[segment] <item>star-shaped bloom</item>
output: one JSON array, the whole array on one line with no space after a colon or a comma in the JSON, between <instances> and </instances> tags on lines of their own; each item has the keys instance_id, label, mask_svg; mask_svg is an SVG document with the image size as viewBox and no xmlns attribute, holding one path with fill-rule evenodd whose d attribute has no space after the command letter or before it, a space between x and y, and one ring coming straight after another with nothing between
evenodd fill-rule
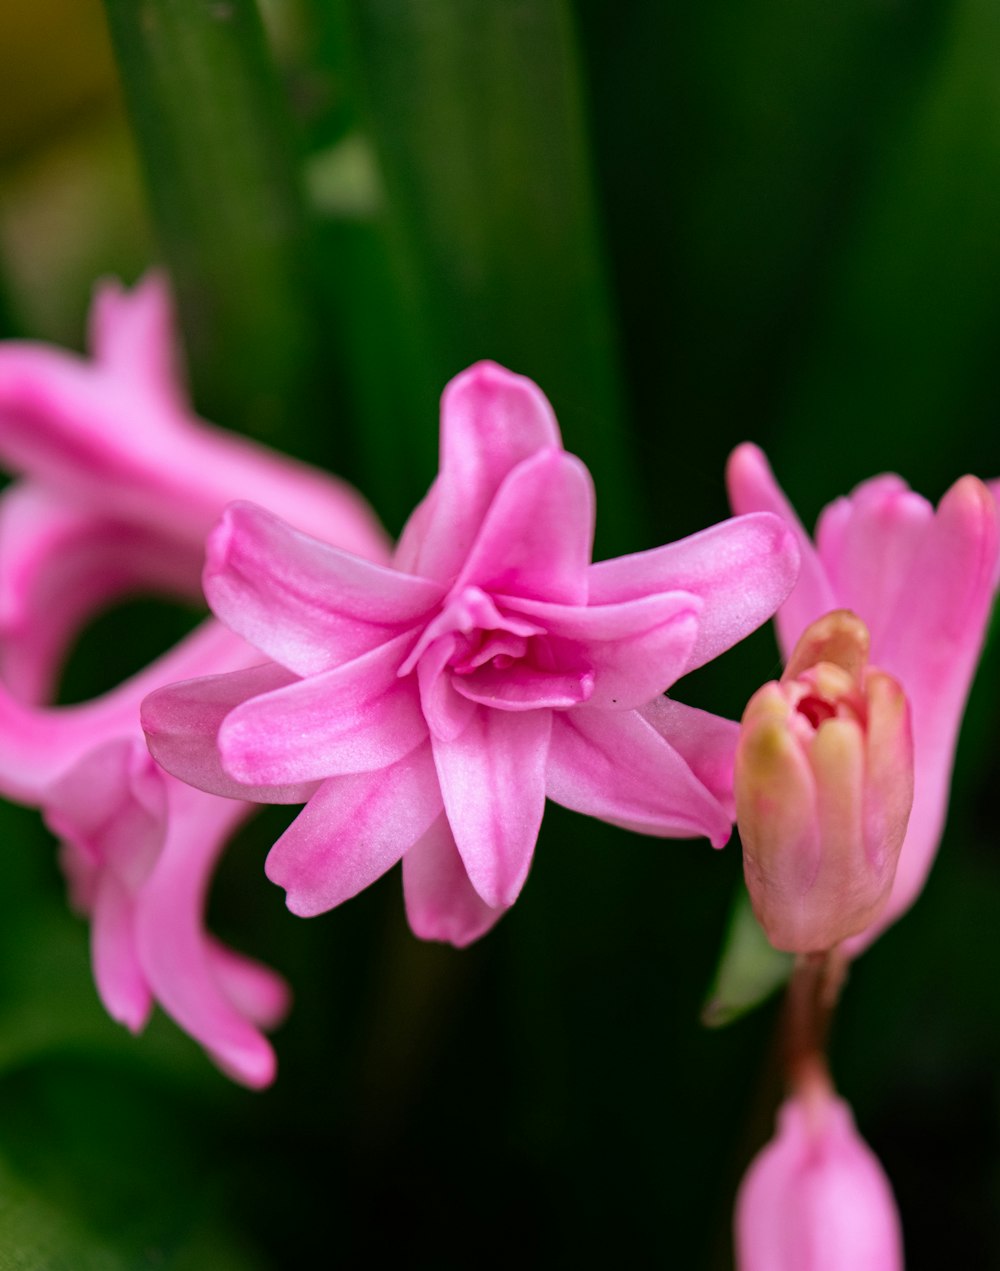
<instances>
[{"instance_id":1,"label":"star-shaped bloom","mask_svg":"<svg viewBox=\"0 0 1000 1271\"><path fill-rule=\"evenodd\" d=\"M846 944L848 951L859 952L913 903L924 885L943 831L955 748L964 707L982 647L996 587L1000 546L997 505L986 486L975 477L965 476L948 490L936 509L893 474L873 478L822 511L813 544L778 485L760 449L746 443L732 454L726 479L734 512L772 511L783 517L796 533L803 563L798 583L775 617L779 641L786 660L809 625L834 609L850 609L870 631L870 664L896 679L910 705L913 748L913 803L887 907L869 929Z\"/></svg>"},{"instance_id":2,"label":"star-shaped bloom","mask_svg":"<svg viewBox=\"0 0 1000 1271\"><path fill-rule=\"evenodd\" d=\"M352 896L401 859L408 917L417 935L464 944L481 935L518 896L530 865L546 799L644 833L669 837L706 835L718 846L729 838L735 725L661 696L675 680L735 643L769 616L793 584L797 561L795 541L779 519L767 514L734 519L674 545L592 565L594 494L589 472L564 449L550 404L532 382L484 362L457 377L443 394L440 474L405 528L391 567L371 563L291 529L276 516L243 502L230 508L209 541L204 588L215 615L269 658L272 666L184 684L155 693L143 706L143 719L152 752L166 769L206 790L243 798L309 799L306 808L272 850L266 869L298 915L315 915Z\"/></svg>"}]
</instances>

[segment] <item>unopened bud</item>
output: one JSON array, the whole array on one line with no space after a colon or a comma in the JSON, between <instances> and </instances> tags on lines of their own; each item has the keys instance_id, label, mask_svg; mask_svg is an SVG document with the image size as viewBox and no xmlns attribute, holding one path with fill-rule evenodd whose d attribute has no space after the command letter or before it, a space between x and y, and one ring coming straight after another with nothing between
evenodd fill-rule
<instances>
[{"instance_id":1,"label":"unopened bud","mask_svg":"<svg viewBox=\"0 0 1000 1271\"><path fill-rule=\"evenodd\" d=\"M872 924L889 897L913 799L913 762L909 712L904 692L892 677L867 665L869 638L864 622L847 610L827 614L805 630L780 681L766 684L752 697L743 715L735 769L737 819L743 847L745 876L756 915L776 949L802 953L826 951Z\"/></svg>"},{"instance_id":2,"label":"unopened bud","mask_svg":"<svg viewBox=\"0 0 1000 1271\"><path fill-rule=\"evenodd\" d=\"M753 1162L741 1186L737 1202L735 1228L738 1271L903 1271L903 1252L899 1220L892 1190L879 1162L857 1131L848 1105L832 1095L819 1101L792 1097L779 1110L777 1134Z\"/></svg>"}]
</instances>

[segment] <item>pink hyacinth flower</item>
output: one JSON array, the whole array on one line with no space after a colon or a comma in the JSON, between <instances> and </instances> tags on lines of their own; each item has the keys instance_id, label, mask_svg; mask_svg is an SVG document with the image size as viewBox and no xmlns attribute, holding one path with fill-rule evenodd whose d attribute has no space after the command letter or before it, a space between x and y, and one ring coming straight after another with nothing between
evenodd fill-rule
<instances>
[{"instance_id":1,"label":"pink hyacinth flower","mask_svg":"<svg viewBox=\"0 0 1000 1271\"><path fill-rule=\"evenodd\" d=\"M738 1271L903 1271L902 1235L892 1190L878 1160L858 1134L848 1104L830 1094L811 1097L791 1097L779 1110L777 1135L754 1160L740 1188L735 1214L736 1262Z\"/></svg>"},{"instance_id":2,"label":"pink hyacinth flower","mask_svg":"<svg viewBox=\"0 0 1000 1271\"><path fill-rule=\"evenodd\" d=\"M273 848L266 867L297 915L316 915L357 893L402 858L407 915L417 935L465 944L482 934L517 897L529 869L546 799L650 835L706 836L720 846L730 835L733 724L660 696L678 677L716 656L765 620L787 593L797 569L795 544L779 520L767 514L732 520L675 545L591 565L595 499L589 473L565 450L549 403L532 382L485 362L456 377L442 397L441 473L403 532L391 569L370 563L294 531L272 514L245 503L231 507L211 537L203 586L217 616L284 669L284 683L263 694L252 673L220 677L162 690L144 704L143 719L152 752L167 770L212 792L254 798L284 783L320 782L304 811Z\"/></svg>"},{"instance_id":3,"label":"pink hyacinth flower","mask_svg":"<svg viewBox=\"0 0 1000 1271\"><path fill-rule=\"evenodd\" d=\"M796 534L803 562L798 583L776 615L779 642L786 659L808 625L832 609L849 608L863 620L871 634L870 662L897 680L910 704L914 757L914 791L912 808L889 903L869 929L846 943L847 951L857 954L912 904L923 887L943 832L955 747L965 703L980 654L993 600L1000 550L997 507L987 488L973 476L962 477L945 495L936 510L895 475L878 476L827 507L819 519L814 546L776 482L761 450L746 443L732 454L726 476L734 512L771 511L783 517Z\"/></svg>"},{"instance_id":4,"label":"pink hyacinth flower","mask_svg":"<svg viewBox=\"0 0 1000 1271\"><path fill-rule=\"evenodd\" d=\"M252 810L249 804L210 797L175 780L152 763L138 721L138 702L152 689L173 679L246 666L260 658L242 641L213 620L136 678L94 701L73 707L48 707L66 650L83 625L110 602L139 590L197 599L204 553L201 536L232 496L250 490L329 538L385 559L385 537L362 500L343 484L201 424L187 413L173 373L168 294L155 276L130 293L105 285L94 304L94 363L42 346L9 342L0 347L0 458L28 476L0 497L0 794L39 809L62 844L61 859L75 906L90 917L94 978L105 1009L134 1032L142 1027L155 1000L235 1079L256 1088L273 1080L275 1057L261 1030L275 1026L287 1009L289 993L281 976L222 945L204 930L204 908L214 867L231 834Z\"/></svg>"}]
</instances>

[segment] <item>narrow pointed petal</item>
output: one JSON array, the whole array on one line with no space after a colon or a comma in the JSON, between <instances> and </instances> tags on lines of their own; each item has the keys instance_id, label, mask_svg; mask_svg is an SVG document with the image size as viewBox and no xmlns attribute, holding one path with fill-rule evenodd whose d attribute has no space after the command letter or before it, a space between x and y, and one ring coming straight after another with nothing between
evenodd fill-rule
<instances>
[{"instance_id":1,"label":"narrow pointed petal","mask_svg":"<svg viewBox=\"0 0 1000 1271\"><path fill-rule=\"evenodd\" d=\"M490 708L509 711L524 711L540 709L566 710L587 701L591 696L594 680L592 671L556 673L541 671L528 667L501 669L486 665L467 675L454 675L450 682L456 692L471 701Z\"/></svg>"},{"instance_id":2,"label":"narrow pointed petal","mask_svg":"<svg viewBox=\"0 0 1000 1271\"><path fill-rule=\"evenodd\" d=\"M291 991L287 982L270 968L254 959L238 953L210 937L205 938L204 955L211 975L234 1008L252 1024L268 1032L279 1026L287 1016L291 1003Z\"/></svg>"},{"instance_id":3,"label":"narrow pointed petal","mask_svg":"<svg viewBox=\"0 0 1000 1271\"><path fill-rule=\"evenodd\" d=\"M259 787L301 784L335 775L383 769L404 756L427 738L427 726L420 707L419 693L415 677L398 678L396 672L412 639L406 634L342 666L256 696L236 707L218 728L218 746L224 770L240 782Z\"/></svg>"},{"instance_id":4,"label":"narrow pointed petal","mask_svg":"<svg viewBox=\"0 0 1000 1271\"><path fill-rule=\"evenodd\" d=\"M639 713L681 756L697 778L721 804L730 820L736 819L733 789L733 766L739 731L739 723L684 704L662 695L640 709Z\"/></svg>"},{"instance_id":5,"label":"narrow pointed petal","mask_svg":"<svg viewBox=\"0 0 1000 1271\"><path fill-rule=\"evenodd\" d=\"M104 279L97 284L89 316L89 342L92 355L103 371L112 376L133 381L177 409L183 409L186 403L174 333L175 327L172 299L166 275L152 269L131 289L126 288L116 279Z\"/></svg>"},{"instance_id":6,"label":"narrow pointed petal","mask_svg":"<svg viewBox=\"0 0 1000 1271\"><path fill-rule=\"evenodd\" d=\"M548 637L577 647L576 656L593 674L593 691L587 699L590 705L610 709L630 709L647 704L687 670L698 634L702 600L689 592L671 591L614 604L582 606L565 606L504 596L498 598L506 611L527 616L546 630Z\"/></svg>"},{"instance_id":7,"label":"narrow pointed petal","mask_svg":"<svg viewBox=\"0 0 1000 1271\"><path fill-rule=\"evenodd\" d=\"M388 559L386 536L365 501L349 485L186 414L139 377L119 375L69 354L26 342L7 341L0 351L0 459L8 469L32 476L112 517L152 528L197 554L224 506L240 497L271 508L302 530L372 559Z\"/></svg>"},{"instance_id":8,"label":"narrow pointed petal","mask_svg":"<svg viewBox=\"0 0 1000 1271\"><path fill-rule=\"evenodd\" d=\"M802 631L824 613L839 606L824 566L808 535L777 482L763 452L755 445L746 442L733 451L727 466L726 479L731 508L738 514L769 512L779 516L795 536L800 556L800 571L796 585L776 615L780 645L786 654L790 652Z\"/></svg>"},{"instance_id":9,"label":"narrow pointed petal","mask_svg":"<svg viewBox=\"0 0 1000 1271\"><path fill-rule=\"evenodd\" d=\"M439 585L350 555L299 532L264 509L239 502L229 507L208 541L204 583L205 595L217 616L262 652L300 675L313 675L363 654L426 619L444 595Z\"/></svg>"},{"instance_id":10,"label":"narrow pointed petal","mask_svg":"<svg viewBox=\"0 0 1000 1271\"><path fill-rule=\"evenodd\" d=\"M276 1072L273 1049L255 1026L257 1017L273 1005L275 984L281 981L272 975L263 1001L257 998L253 1012L243 1011L216 976L217 957L203 930L204 912L210 879L219 855L235 824L246 817L246 807L212 798L168 779L171 808L168 838L154 871L137 898L135 922L136 942L143 971L160 1005L183 1029L203 1045L224 1073L254 1090L270 1084ZM239 984L245 994L250 986L245 978Z\"/></svg>"},{"instance_id":11,"label":"narrow pointed petal","mask_svg":"<svg viewBox=\"0 0 1000 1271\"><path fill-rule=\"evenodd\" d=\"M396 558L398 567L448 584L456 577L478 534L487 510L502 483L513 468L543 448L561 447L559 430L549 402L533 382L488 362L480 362L453 379L442 396L440 474L425 502L420 505L404 530Z\"/></svg>"},{"instance_id":12,"label":"narrow pointed petal","mask_svg":"<svg viewBox=\"0 0 1000 1271\"><path fill-rule=\"evenodd\" d=\"M267 878L286 890L288 908L299 916L310 917L332 908L360 892L388 870L420 839L441 812L441 797L429 746L423 746L382 772L336 777L324 782L303 811L273 847L266 861Z\"/></svg>"},{"instance_id":13,"label":"narrow pointed petal","mask_svg":"<svg viewBox=\"0 0 1000 1271\"><path fill-rule=\"evenodd\" d=\"M470 882L467 871L459 853L446 816L442 814L403 857L403 883L407 917L412 930L421 939L447 942L460 948L468 945L490 930L506 911L504 907L492 908L486 905Z\"/></svg>"},{"instance_id":14,"label":"narrow pointed petal","mask_svg":"<svg viewBox=\"0 0 1000 1271\"><path fill-rule=\"evenodd\" d=\"M150 752L166 771L201 790L228 798L277 803L303 803L315 788L314 784L252 786L236 781L222 766L217 741L220 727L228 714L237 706L249 699L295 682L296 676L273 663L249 669L172 684L151 694L142 702L140 716Z\"/></svg>"},{"instance_id":15,"label":"narrow pointed petal","mask_svg":"<svg viewBox=\"0 0 1000 1271\"><path fill-rule=\"evenodd\" d=\"M134 1033L139 1032L147 1022L152 1006L152 998L136 952L134 924L134 903L125 886L114 874L109 872L104 874L99 885L91 921L91 951L94 978L102 1003L110 1016Z\"/></svg>"},{"instance_id":16,"label":"narrow pointed petal","mask_svg":"<svg viewBox=\"0 0 1000 1271\"><path fill-rule=\"evenodd\" d=\"M719 848L729 839L731 823L726 811L681 755L639 711L608 711L585 707L554 717L546 783L548 797L568 808L644 834L666 837L706 837Z\"/></svg>"},{"instance_id":17,"label":"narrow pointed petal","mask_svg":"<svg viewBox=\"0 0 1000 1271\"><path fill-rule=\"evenodd\" d=\"M486 904L493 908L510 906L519 894L528 873L544 810L546 760L553 717L550 711L515 713L478 708L463 733L452 741L433 738L434 758L446 812L458 849L474 888Z\"/></svg>"},{"instance_id":18,"label":"narrow pointed petal","mask_svg":"<svg viewBox=\"0 0 1000 1271\"><path fill-rule=\"evenodd\" d=\"M698 635L687 669L695 669L735 644L772 616L788 595L797 576L798 554L795 538L785 524L769 513L736 517L680 541L645 552L596 563L590 569L590 605L606 605L670 591L683 590L698 596L702 602Z\"/></svg>"},{"instance_id":19,"label":"narrow pointed petal","mask_svg":"<svg viewBox=\"0 0 1000 1271\"><path fill-rule=\"evenodd\" d=\"M523 462L504 480L486 514L480 532L462 568L456 587L474 585L489 593L503 593L570 605L585 604L587 599L587 571L592 555L595 514L593 485L587 469L576 457L555 449L545 449Z\"/></svg>"}]
</instances>

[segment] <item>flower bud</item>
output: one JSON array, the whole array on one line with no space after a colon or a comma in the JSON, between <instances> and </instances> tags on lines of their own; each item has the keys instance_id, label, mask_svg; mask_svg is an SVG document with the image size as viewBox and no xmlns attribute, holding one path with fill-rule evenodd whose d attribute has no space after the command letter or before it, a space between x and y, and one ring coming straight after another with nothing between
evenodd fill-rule
<instances>
[{"instance_id":1,"label":"flower bud","mask_svg":"<svg viewBox=\"0 0 1000 1271\"><path fill-rule=\"evenodd\" d=\"M913 797L913 760L908 703L901 688L890 676L867 665L869 638L864 622L848 610L837 610L812 623L796 645L780 682L767 683L752 697L744 713L734 767L737 819L744 852L744 871L755 914L775 948L798 953L823 952L872 924L889 897Z\"/></svg>"},{"instance_id":2,"label":"flower bud","mask_svg":"<svg viewBox=\"0 0 1000 1271\"><path fill-rule=\"evenodd\" d=\"M739 1271L903 1271L903 1252L899 1220L891 1187L877 1158L857 1133L851 1111L844 1101L829 1094L816 1098L792 1097L779 1110L777 1135L753 1161L738 1193L735 1217L736 1263Z\"/></svg>"}]
</instances>

